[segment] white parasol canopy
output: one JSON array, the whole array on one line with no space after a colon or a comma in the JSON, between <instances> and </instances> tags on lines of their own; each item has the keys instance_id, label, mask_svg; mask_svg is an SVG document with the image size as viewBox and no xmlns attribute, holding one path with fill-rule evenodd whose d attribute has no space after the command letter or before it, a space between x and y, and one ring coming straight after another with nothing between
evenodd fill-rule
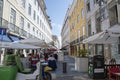
<instances>
[{"instance_id":1,"label":"white parasol canopy","mask_svg":"<svg viewBox=\"0 0 120 80\"><path fill-rule=\"evenodd\" d=\"M35 46L41 47L45 48L50 46L43 40L38 39L34 38L30 38L26 39L17 41L16 42L24 44L27 44Z\"/></svg>"},{"instance_id":2,"label":"white parasol canopy","mask_svg":"<svg viewBox=\"0 0 120 80\"><path fill-rule=\"evenodd\" d=\"M7 48L20 49L37 49L41 47L39 47L26 44L17 43L9 42L0 42L0 48Z\"/></svg>"},{"instance_id":3,"label":"white parasol canopy","mask_svg":"<svg viewBox=\"0 0 120 80\"><path fill-rule=\"evenodd\" d=\"M88 43L93 44L97 43L95 44L120 44L120 38L119 40L120 34L120 25L116 25L112 27L105 31L99 33L88 38L84 40L83 39L83 43Z\"/></svg>"}]
</instances>

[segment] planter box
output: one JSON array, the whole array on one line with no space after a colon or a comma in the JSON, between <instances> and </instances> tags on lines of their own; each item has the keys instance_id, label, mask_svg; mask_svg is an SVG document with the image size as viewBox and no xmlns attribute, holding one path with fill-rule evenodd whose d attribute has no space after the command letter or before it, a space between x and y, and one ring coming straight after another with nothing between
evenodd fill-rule
<instances>
[{"instance_id":1,"label":"planter box","mask_svg":"<svg viewBox=\"0 0 120 80\"><path fill-rule=\"evenodd\" d=\"M88 58L86 57L76 57L75 60L75 70L82 72L88 72Z\"/></svg>"}]
</instances>

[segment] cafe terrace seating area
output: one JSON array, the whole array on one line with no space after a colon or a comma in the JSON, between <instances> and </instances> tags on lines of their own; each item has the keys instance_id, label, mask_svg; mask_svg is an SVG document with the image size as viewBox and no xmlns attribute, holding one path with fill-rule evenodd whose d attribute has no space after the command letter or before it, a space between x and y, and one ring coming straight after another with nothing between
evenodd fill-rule
<instances>
[{"instance_id":1,"label":"cafe terrace seating area","mask_svg":"<svg viewBox=\"0 0 120 80\"><path fill-rule=\"evenodd\" d=\"M109 62L109 64L105 64L106 74L107 79L110 80L120 80L120 64L116 64L116 60L115 59L111 59Z\"/></svg>"}]
</instances>

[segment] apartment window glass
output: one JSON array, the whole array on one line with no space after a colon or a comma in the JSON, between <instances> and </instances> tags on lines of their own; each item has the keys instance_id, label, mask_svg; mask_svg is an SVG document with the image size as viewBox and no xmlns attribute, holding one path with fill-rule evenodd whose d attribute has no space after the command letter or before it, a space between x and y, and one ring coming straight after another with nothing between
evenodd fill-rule
<instances>
[{"instance_id":1,"label":"apartment window glass","mask_svg":"<svg viewBox=\"0 0 120 80\"><path fill-rule=\"evenodd\" d=\"M34 9L33 18L35 21L36 19L36 13Z\"/></svg>"},{"instance_id":2,"label":"apartment window glass","mask_svg":"<svg viewBox=\"0 0 120 80\"><path fill-rule=\"evenodd\" d=\"M80 28L78 31L78 42L80 42Z\"/></svg>"},{"instance_id":3,"label":"apartment window glass","mask_svg":"<svg viewBox=\"0 0 120 80\"><path fill-rule=\"evenodd\" d=\"M90 2L88 2L87 5L87 12L91 11L90 10Z\"/></svg>"},{"instance_id":4,"label":"apartment window glass","mask_svg":"<svg viewBox=\"0 0 120 80\"><path fill-rule=\"evenodd\" d=\"M26 1L25 3L26 0L21 0L22 4L22 5L25 9L25 5Z\"/></svg>"},{"instance_id":5,"label":"apartment window glass","mask_svg":"<svg viewBox=\"0 0 120 80\"><path fill-rule=\"evenodd\" d=\"M102 22L105 18L105 8L102 8L100 12L101 14L101 20Z\"/></svg>"},{"instance_id":6,"label":"apartment window glass","mask_svg":"<svg viewBox=\"0 0 120 80\"><path fill-rule=\"evenodd\" d=\"M83 19L84 16L84 9L83 7L81 11L82 17Z\"/></svg>"},{"instance_id":7,"label":"apartment window glass","mask_svg":"<svg viewBox=\"0 0 120 80\"><path fill-rule=\"evenodd\" d=\"M110 8L109 9L109 16L110 22L110 26L112 26L118 23L118 12L117 5L114 6Z\"/></svg>"},{"instance_id":8,"label":"apartment window glass","mask_svg":"<svg viewBox=\"0 0 120 80\"><path fill-rule=\"evenodd\" d=\"M35 28L33 26L33 35L35 35Z\"/></svg>"},{"instance_id":9,"label":"apartment window glass","mask_svg":"<svg viewBox=\"0 0 120 80\"><path fill-rule=\"evenodd\" d=\"M38 29L36 32L38 36Z\"/></svg>"},{"instance_id":10,"label":"apartment window glass","mask_svg":"<svg viewBox=\"0 0 120 80\"><path fill-rule=\"evenodd\" d=\"M81 13L79 13L77 18L77 22L79 22L80 21Z\"/></svg>"},{"instance_id":11,"label":"apartment window glass","mask_svg":"<svg viewBox=\"0 0 120 80\"><path fill-rule=\"evenodd\" d=\"M100 13L97 13L96 16L96 23L95 21L96 25L96 30L97 34L99 32L101 32L101 20Z\"/></svg>"},{"instance_id":12,"label":"apartment window glass","mask_svg":"<svg viewBox=\"0 0 120 80\"><path fill-rule=\"evenodd\" d=\"M30 23L28 23L28 30L30 27Z\"/></svg>"},{"instance_id":13,"label":"apartment window glass","mask_svg":"<svg viewBox=\"0 0 120 80\"><path fill-rule=\"evenodd\" d=\"M28 33L30 33L30 25L29 21L27 25L28 27ZM28 34L28 38L30 35L31 34Z\"/></svg>"},{"instance_id":14,"label":"apartment window glass","mask_svg":"<svg viewBox=\"0 0 120 80\"><path fill-rule=\"evenodd\" d=\"M94 0L94 4L98 3L99 0Z\"/></svg>"},{"instance_id":15,"label":"apartment window glass","mask_svg":"<svg viewBox=\"0 0 120 80\"><path fill-rule=\"evenodd\" d=\"M85 34L85 27L83 25L82 30L83 37Z\"/></svg>"},{"instance_id":16,"label":"apartment window glass","mask_svg":"<svg viewBox=\"0 0 120 80\"><path fill-rule=\"evenodd\" d=\"M28 14L31 15L31 5L29 4L28 10Z\"/></svg>"},{"instance_id":17,"label":"apartment window glass","mask_svg":"<svg viewBox=\"0 0 120 80\"><path fill-rule=\"evenodd\" d=\"M36 1L38 0L34 0L34 4L36 5Z\"/></svg>"},{"instance_id":18,"label":"apartment window glass","mask_svg":"<svg viewBox=\"0 0 120 80\"><path fill-rule=\"evenodd\" d=\"M24 29L24 19L21 15L20 20L20 28L23 29Z\"/></svg>"},{"instance_id":19,"label":"apartment window glass","mask_svg":"<svg viewBox=\"0 0 120 80\"><path fill-rule=\"evenodd\" d=\"M39 24L39 16L37 14L37 24Z\"/></svg>"},{"instance_id":20,"label":"apartment window glass","mask_svg":"<svg viewBox=\"0 0 120 80\"><path fill-rule=\"evenodd\" d=\"M0 1L0 17L2 17L3 9L3 1Z\"/></svg>"},{"instance_id":21,"label":"apartment window glass","mask_svg":"<svg viewBox=\"0 0 120 80\"><path fill-rule=\"evenodd\" d=\"M40 21L40 28L41 26L41 19Z\"/></svg>"},{"instance_id":22,"label":"apartment window glass","mask_svg":"<svg viewBox=\"0 0 120 80\"><path fill-rule=\"evenodd\" d=\"M11 8L10 21L10 23L15 24L16 22L16 11L15 10Z\"/></svg>"},{"instance_id":23,"label":"apartment window glass","mask_svg":"<svg viewBox=\"0 0 120 80\"><path fill-rule=\"evenodd\" d=\"M89 21L88 24L88 36L91 36L91 21Z\"/></svg>"}]
</instances>

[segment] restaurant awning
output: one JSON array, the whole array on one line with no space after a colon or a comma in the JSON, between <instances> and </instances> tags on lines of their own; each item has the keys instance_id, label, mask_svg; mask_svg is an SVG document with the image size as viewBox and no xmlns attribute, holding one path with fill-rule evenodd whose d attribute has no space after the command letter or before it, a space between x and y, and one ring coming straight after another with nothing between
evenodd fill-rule
<instances>
[{"instance_id":1,"label":"restaurant awning","mask_svg":"<svg viewBox=\"0 0 120 80\"><path fill-rule=\"evenodd\" d=\"M120 36L120 25L114 25L114 26L108 29L107 30L94 35L84 40L83 39L83 43L96 44L119 44L120 42L119 38Z\"/></svg>"}]
</instances>

